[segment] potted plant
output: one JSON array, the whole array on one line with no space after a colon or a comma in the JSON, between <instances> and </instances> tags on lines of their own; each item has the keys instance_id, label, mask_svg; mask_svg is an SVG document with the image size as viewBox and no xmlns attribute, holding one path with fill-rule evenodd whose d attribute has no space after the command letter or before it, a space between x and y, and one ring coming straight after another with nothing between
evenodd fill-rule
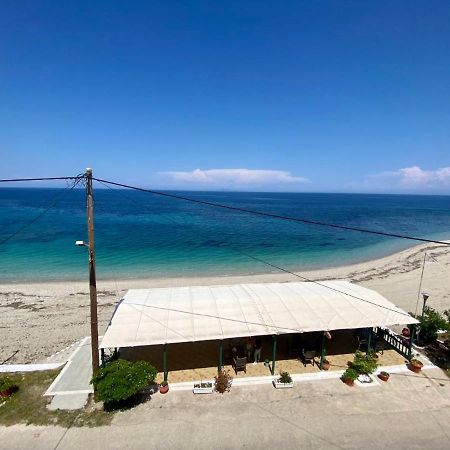
<instances>
[{"instance_id":1,"label":"potted plant","mask_svg":"<svg viewBox=\"0 0 450 450\"><path fill-rule=\"evenodd\" d=\"M0 397L9 397L18 390L18 386L9 378L7 377L4 377L0 378Z\"/></svg>"},{"instance_id":2,"label":"potted plant","mask_svg":"<svg viewBox=\"0 0 450 450\"><path fill-rule=\"evenodd\" d=\"M410 360L409 367L413 372L418 373L420 372L423 366L423 363L419 360L415 358L414 358Z\"/></svg>"},{"instance_id":3,"label":"potted plant","mask_svg":"<svg viewBox=\"0 0 450 450\"><path fill-rule=\"evenodd\" d=\"M211 382L203 382L201 381L200 383L196 383L194 384L193 393L196 394L212 394L214 389L213 383Z\"/></svg>"},{"instance_id":4,"label":"potted plant","mask_svg":"<svg viewBox=\"0 0 450 450\"><path fill-rule=\"evenodd\" d=\"M354 360L351 365L351 369L352 368L359 373L357 374L370 375L375 371L378 366L377 359L374 352L369 352L365 354L359 351L355 352Z\"/></svg>"},{"instance_id":5,"label":"potted plant","mask_svg":"<svg viewBox=\"0 0 450 450\"><path fill-rule=\"evenodd\" d=\"M230 391L232 383L233 378L230 374L230 372L223 369L221 370L220 370L215 378L214 387L216 391L223 394L224 393L228 391Z\"/></svg>"},{"instance_id":6,"label":"potted plant","mask_svg":"<svg viewBox=\"0 0 450 450\"><path fill-rule=\"evenodd\" d=\"M165 380L160 383L159 392L162 394L164 394L168 392L169 390L169 386L167 381Z\"/></svg>"},{"instance_id":7,"label":"potted plant","mask_svg":"<svg viewBox=\"0 0 450 450\"><path fill-rule=\"evenodd\" d=\"M275 388L280 389L288 388L292 388L294 385L292 378L288 372L280 372L280 377L277 379L272 381Z\"/></svg>"},{"instance_id":8,"label":"potted plant","mask_svg":"<svg viewBox=\"0 0 450 450\"><path fill-rule=\"evenodd\" d=\"M390 376L390 374L389 373L385 371L381 371L378 375L379 378L383 381L387 382Z\"/></svg>"},{"instance_id":9,"label":"potted plant","mask_svg":"<svg viewBox=\"0 0 450 450\"><path fill-rule=\"evenodd\" d=\"M341 378L342 381L349 386L353 386L354 385L354 381L358 378L359 374L355 369L351 368L347 368L343 374Z\"/></svg>"},{"instance_id":10,"label":"potted plant","mask_svg":"<svg viewBox=\"0 0 450 450\"><path fill-rule=\"evenodd\" d=\"M325 371L329 370L330 366L330 362L325 358L322 363L322 370L327 370Z\"/></svg>"}]
</instances>

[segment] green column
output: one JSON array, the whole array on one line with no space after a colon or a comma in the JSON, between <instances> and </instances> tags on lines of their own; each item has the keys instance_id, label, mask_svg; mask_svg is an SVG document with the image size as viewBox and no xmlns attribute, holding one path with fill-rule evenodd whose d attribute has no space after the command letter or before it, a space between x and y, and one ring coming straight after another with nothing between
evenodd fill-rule
<instances>
[{"instance_id":1,"label":"green column","mask_svg":"<svg viewBox=\"0 0 450 450\"><path fill-rule=\"evenodd\" d=\"M277 337L278 336L274 335L272 337L273 341L272 344L272 363L271 374L274 375L275 371L276 353L277 341Z\"/></svg>"},{"instance_id":2,"label":"green column","mask_svg":"<svg viewBox=\"0 0 450 450\"><path fill-rule=\"evenodd\" d=\"M218 370L221 371L223 364L223 340L220 340L219 349L219 359Z\"/></svg>"},{"instance_id":3,"label":"green column","mask_svg":"<svg viewBox=\"0 0 450 450\"><path fill-rule=\"evenodd\" d=\"M368 332L367 347L367 352L365 353L369 353L371 350L371 340L372 332L372 328L368 328Z\"/></svg>"},{"instance_id":4,"label":"green column","mask_svg":"<svg viewBox=\"0 0 450 450\"><path fill-rule=\"evenodd\" d=\"M325 344L326 346L325 339L325 332L322 333L321 346L321 351L320 366L320 370L322 370L323 364L323 362L325 358Z\"/></svg>"},{"instance_id":5,"label":"green column","mask_svg":"<svg viewBox=\"0 0 450 450\"><path fill-rule=\"evenodd\" d=\"M166 344L164 344L163 349L163 367L164 381L167 381L167 353Z\"/></svg>"},{"instance_id":6,"label":"green column","mask_svg":"<svg viewBox=\"0 0 450 450\"><path fill-rule=\"evenodd\" d=\"M409 344L408 353L408 360L411 360L412 354L413 338L414 340L415 328L416 328L414 324L410 327L410 330Z\"/></svg>"}]
</instances>

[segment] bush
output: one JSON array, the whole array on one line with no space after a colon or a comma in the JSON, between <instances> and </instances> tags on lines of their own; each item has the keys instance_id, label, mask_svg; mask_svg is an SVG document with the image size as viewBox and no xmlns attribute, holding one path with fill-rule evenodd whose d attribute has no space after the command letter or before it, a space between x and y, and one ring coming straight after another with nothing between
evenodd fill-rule
<instances>
[{"instance_id":1,"label":"bush","mask_svg":"<svg viewBox=\"0 0 450 450\"><path fill-rule=\"evenodd\" d=\"M355 353L353 364L352 362L351 368L355 370L359 374L370 374L374 372L378 366L376 357L374 352L370 352L366 354L359 351Z\"/></svg>"},{"instance_id":2,"label":"bush","mask_svg":"<svg viewBox=\"0 0 450 450\"><path fill-rule=\"evenodd\" d=\"M230 390L231 388L233 378L232 377L229 372L222 369L218 373L218 374L215 378L215 390L218 392L223 394L225 392Z\"/></svg>"},{"instance_id":3,"label":"bush","mask_svg":"<svg viewBox=\"0 0 450 450\"><path fill-rule=\"evenodd\" d=\"M349 368L343 373L342 378L343 379L355 381L358 378L359 374L356 370L352 368Z\"/></svg>"},{"instance_id":4,"label":"bush","mask_svg":"<svg viewBox=\"0 0 450 450\"><path fill-rule=\"evenodd\" d=\"M17 385L8 377L4 376L6 377L0 377L0 392L2 392L12 389L15 391L18 389Z\"/></svg>"},{"instance_id":5,"label":"bush","mask_svg":"<svg viewBox=\"0 0 450 450\"><path fill-rule=\"evenodd\" d=\"M147 362L143 361L133 362L121 359L118 359L108 364L103 368L99 369L94 376L91 382L94 385L97 399L109 403L124 401L132 397L153 382L157 374L157 370Z\"/></svg>"},{"instance_id":6,"label":"bush","mask_svg":"<svg viewBox=\"0 0 450 450\"><path fill-rule=\"evenodd\" d=\"M446 330L450 330L450 324L448 320L442 315L437 311L429 307L425 307L423 316L416 317L420 320L419 329L419 337L422 342L427 343L434 341L437 337L437 331L440 329ZM448 310L443 313L448 317Z\"/></svg>"},{"instance_id":7,"label":"bush","mask_svg":"<svg viewBox=\"0 0 450 450\"><path fill-rule=\"evenodd\" d=\"M287 372L280 372L280 378L277 380L281 383L288 384L292 382L292 379L289 373Z\"/></svg>"}]
</instances>

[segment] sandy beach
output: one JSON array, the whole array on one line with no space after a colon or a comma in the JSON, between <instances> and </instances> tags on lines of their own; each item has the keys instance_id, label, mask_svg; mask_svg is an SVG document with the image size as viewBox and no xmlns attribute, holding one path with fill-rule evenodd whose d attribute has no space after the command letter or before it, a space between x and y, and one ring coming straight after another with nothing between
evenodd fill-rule
<instances>
[{"instance_id":1,"label":"sandy beach","mask_svg":"<svg viewBox=\"0 0 450 450\"><path fill-rule=\"evenodd\" d=\"M48 362L50 356L54 361L54 355L89 334L89 301L88 286L87 281L0 284L0 328L1 332L0 363L10 357L15 351L20 350L8 363ZM427 258L424 273L422 290L430 294L428 305L441 311L450 308L450 248L436 244L418 246L383 258L363 263L335 268L300 273L311 280L340 279L347 279L373 289L379 292L398 306L408 311L415 311L424 256L425 252L433 258ZM282 282L299 281L298 277L284 273L271 273L263 275L248 275L244 276L149 279L128 279L103 281L99 272L98 277L98 304L100 334L104 331L114 309L115 304L128 289L173 286L227 284L251 282ZM420 299L419 312L422 304Z\"/></svg>"}]
</instances>

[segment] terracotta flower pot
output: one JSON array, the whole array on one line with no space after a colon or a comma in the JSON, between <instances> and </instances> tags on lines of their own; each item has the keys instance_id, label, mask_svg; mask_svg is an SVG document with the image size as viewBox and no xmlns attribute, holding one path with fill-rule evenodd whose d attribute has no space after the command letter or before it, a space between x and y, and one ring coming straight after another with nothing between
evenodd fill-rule
<instances>
[{"instance_id":1,"label":"terracotta flower pot","mask_svg":"<svg viewBox=\"0 0 450 450\"><path fill-rule=\"evenodd\" d=\"M5 390L0 392L0 397L6 398L4 397L9 397L18 390L18 386L11 386L11 387Z\"/></svg>"},{"instance_id":2,"label":"terracotta flower pot","mask_svg":"<svg viewBox=\"0 0 450 450\"><path fill-rule=\"evenodd\" d=\"M342 378L342 380L346 385L350 386L354 386L354 380L349 378Z\"/></svg>"},{"instance_id":3,"label":"terracotta flower pot","mask_svg":"<svg viewBox=\"0 0 450 450\"><path fill-rule=\"evenodd\" d=\"M420 373L423 366L423 363L419 362L410 362L408 368L415 373Z\"/></svg>"},{"instance_id":4,"label":"terracotta flower pot","mask_svg":"<svg viewBox=\"0 0 450 450\"><path fill-rule=\"evenodd\" d=\"M378 377L383 381L387 382L389 379L390 375L386 373L382 373L378 374Z\"/></svg>"},{"instance_id":5,"label":"terracotta flower pot","mask_svg":"<svg viewBox=\"0 0 450 450\"><path fill-rule=\"evenodd\" d=\"M162 394L166 394L169 390L169 386L168 384L164 386L160 385L159 390L160 393Z\"/></svg>"},{"instance_id":6,"label":"terracotta flower pot","mask_svg":"<svg viewBox=\"0 0 450 450\"><path fill-rule=\"evenodd\" d=\"M323 362L322 366L322 370L329 370L330 368L330 362L326 361L327 362Z\"/></svg>"}]
</instances>

